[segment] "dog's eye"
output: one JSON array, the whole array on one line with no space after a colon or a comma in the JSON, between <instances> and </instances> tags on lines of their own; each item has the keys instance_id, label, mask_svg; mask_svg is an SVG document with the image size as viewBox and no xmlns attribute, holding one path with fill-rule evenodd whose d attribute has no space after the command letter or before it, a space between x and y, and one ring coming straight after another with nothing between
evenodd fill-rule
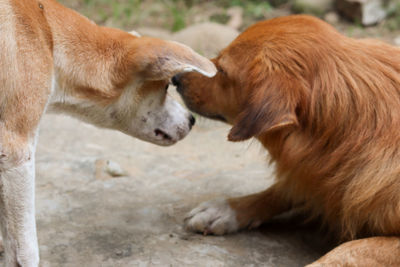
<instances>
[{"instance_id":1,"label":"dog's eye","mask_svg":"<svg viewBox=\"0 0 400 267\"><path fill-rule=\"evenodd\" d=\"M217 67L218 72L222 73L222 74L226 75L226 74L225 70L220 67Z\"/></svg>"}]
</instances>

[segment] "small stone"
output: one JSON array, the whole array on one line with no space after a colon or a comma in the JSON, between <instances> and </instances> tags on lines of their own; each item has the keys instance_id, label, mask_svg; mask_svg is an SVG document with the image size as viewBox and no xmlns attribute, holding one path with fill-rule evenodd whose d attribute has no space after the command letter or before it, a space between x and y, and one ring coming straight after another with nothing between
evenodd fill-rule
<instances>
[{"instance_id":1,"label":"small stone","mask_svg":"<svg viewBox=\"0 0 400 267\"><path fill-rule=\"evenodd\" d=\"M121 168L119 164L113 161L109 160L106 163L105 170L107 173L113 177L118 177L127 175L126 174L126 172Z\"/></svg>"},{"instance_id":2,"label":"small stone","mask_svg":"<svg viewBox=\"0 0 400 267\"><path fill-rule=\"evenodd\" d=\"M126 171L121 168L119 164L113 161L106 159L97 159L95 162L95 178L99 180L107 180L112 178L115 177L127 176L128 174Z\"/></svg>"}]
</instances>

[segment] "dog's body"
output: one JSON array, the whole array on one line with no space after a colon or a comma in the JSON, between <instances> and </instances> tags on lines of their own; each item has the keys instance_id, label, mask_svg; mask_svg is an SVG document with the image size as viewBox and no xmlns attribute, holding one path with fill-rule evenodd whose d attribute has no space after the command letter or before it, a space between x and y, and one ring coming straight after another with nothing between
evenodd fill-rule
<instances>
[{"instance_id":1,"label":"dog's body","mask_svg":"<svg viewBox=\"0 0 400 267\"><path fill-rule=\"evenodd\" d=\"M233 125L228 137L232 142L256 137L269 152L276 165L277 181L272 187L261 193L239 198L204 203L190 213L186 220L187 228L206 233L223 234L249 227L256 227L267 220L292 208L302 208L314 217L321 217L325 225L344 241L369 236L373 237L349 242L340 246L315 263L324 264L371 266L379 264L390 266L400 264L400 229L400 49L374 40L356 40L343 36L329 25L317 19L306 16L289 16L255 24L237 38L213 60L219 71L215 77L208 79L195 74L186 74L173 77L178 89L189 108L205 116L226 121Z\"/></svg>"},{"instance_id":2,"label":"dog's body","mask_svg":"<svg viewBox=\"0 0 400 267\"><path fill-rule=\"evenodd\" d=\"M115 129L135 137L160 145L171 145L183 138L189 131L195 119L165 92L171 76L181 72L198 71L206 75L213 75L216 71L214 65L185 46L152 38L139 37L114 29L99 27L84 17L60 5L52 0L1 0L0 5L0 215L0 222L4 245L6 266L38 266L39 257L36 234L34 200L34 157L39 121L47 106L54 112L64 112L101 127Z\"/></svg>"}]
</instances>

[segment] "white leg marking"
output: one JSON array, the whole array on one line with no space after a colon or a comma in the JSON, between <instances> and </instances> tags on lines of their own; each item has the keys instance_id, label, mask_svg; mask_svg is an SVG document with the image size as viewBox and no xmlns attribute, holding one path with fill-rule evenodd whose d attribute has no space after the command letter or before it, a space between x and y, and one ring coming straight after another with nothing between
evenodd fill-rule
<instances>
[{"instance_id":1,"label":"white leg marking","mask_svg":"<svg viewBox=\"0 0 400 267\"><path fill-rule=\"evenodd\" d=\"M35 216L35 177L34 154L34 149L32 149L30 155L27 160L10 169L4 169L0 170L0 225L3 238L5 254L5 266L10 267L20 266L27 267L37 267L39 262L38 244L37 240Z\"/></svg>"},{"instance_id":2,"label":"white leg marking","mask_svg":"<svg viewBox=\"0 0 400 267\"><path fill-rule=\"evenodd\" d=\"M185 218L185 228L191 231L200 232L206 234L222 235L225 234L235 232L239 229L238 223L236 217L236 213L230 206L227 201L223 199L224 200L217 200L205 202L201 204L190 212L188 214Z\"/></svg>"}]
</instances>

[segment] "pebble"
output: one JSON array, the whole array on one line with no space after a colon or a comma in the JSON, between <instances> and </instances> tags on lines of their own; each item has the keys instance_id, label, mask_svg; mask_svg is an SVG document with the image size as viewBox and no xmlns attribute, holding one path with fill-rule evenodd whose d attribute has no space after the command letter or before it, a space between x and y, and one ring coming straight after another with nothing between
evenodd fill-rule
<instances>
[{"instance_id":1,"label":"pebble","mask_svg":"<svg viewBox=\"0 0 400 267\"><path fill-rule=\"evenodd\" d=\"M126 176L126 172L121 168L119 164L113 161L109 160L108 159L106 163L105 170L106 172L113 177Z\"/></svg>"}]
</instances>

